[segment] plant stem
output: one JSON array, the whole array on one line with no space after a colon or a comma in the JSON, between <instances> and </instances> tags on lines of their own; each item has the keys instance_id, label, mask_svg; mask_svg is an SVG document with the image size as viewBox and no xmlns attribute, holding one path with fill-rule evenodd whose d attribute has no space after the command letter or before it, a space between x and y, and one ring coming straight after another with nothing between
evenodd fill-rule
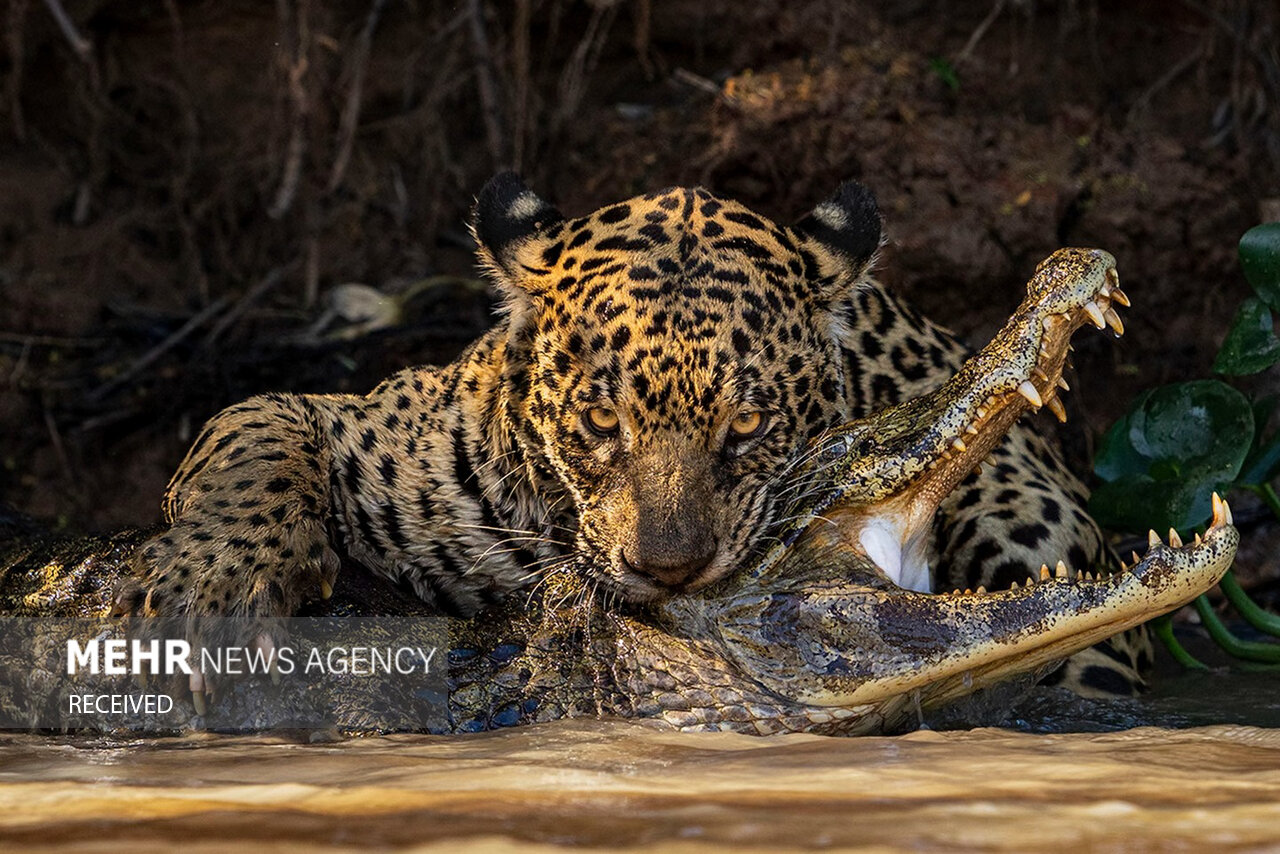
<instances>
[{"instance_id":1,"label":"plant stem","mask_svg":"<svg viewBox=\"0 0 1280 854\"><path fill-rule=\"evenodd\" d=\"M1280 497L1270 483L1240 485L1260 496L1277 518L1280 519Z\"/></svg>"},{"instance_id":2,"label":"plant stem","mask_svg":"<svg viewBox=\"0 0 1280 854\"><path fill-rule=\"evenodd\" d=\"M1220 587L1226 597L1244 619L1261 632L1280 637L1280 616L1265 610L1255 603L1235 578L1233 572L1228 571L1219 582Z\"/></svg>"},{"instance_id":3,"label":"plant stem","mask_svg":"<svg viewBox=\"0 0 1280 854\"><path fill-rule=\"evenodd\" d=\"M1171 615L1165 615L1150 622L1154 632L1180 665L1188 669L1208 670L1209 668L1189 653L1174 636Z\"/></svg>"},{"instance_id":4,"label":"plant stem","mask_svg":"<svg viewBox=\"0 0 1280 854\"><path fill-rule=\"evenodd\" d=\"M1203 624L1215 642L1226 652L1236 658L1252 661L1280 663L1280 644L1261 643L1241 640L1233 635L1214 612L1206 597L1202 595L1195 600L1194 605L1201 618Z\"/></svg>"}]
</instances>

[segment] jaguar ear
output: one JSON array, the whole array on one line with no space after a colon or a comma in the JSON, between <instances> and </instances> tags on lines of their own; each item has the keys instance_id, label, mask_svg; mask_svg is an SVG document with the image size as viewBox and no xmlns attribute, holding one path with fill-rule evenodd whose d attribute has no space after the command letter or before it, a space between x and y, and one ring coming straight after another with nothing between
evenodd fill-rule
<instances>
[{"instance_id":1,"label":"jaguar ear","mask_svg":"<svg viewBox=\"0 0 1280 854\"><path fill-rule=\"evenodd\" d=\"M491 271L510 295L513 288L529 292L532 280L547 267L548 263L542 257L544 245L548 243L548 231L564 220L559 211L530 190L516 173L507 171L499 174L489 180L479 194L473 211L472 228L482 264Z\"/></svg>"},{"instance_id":2,"label":"jaguar ear","mask_svg":"<svg viewBox=\"0 0 1280 854\"><path fill-rule=\"evenodd\" d=\"M815 274L822 281L830 282L836 288L832 296L840 295L865 275L871 266L882 240L882 221L874 194L866 187L854 181L847 181L841 185L833 196L818 205L793 228L810 244L816 267Z\"/></svg>"}]
</instances>

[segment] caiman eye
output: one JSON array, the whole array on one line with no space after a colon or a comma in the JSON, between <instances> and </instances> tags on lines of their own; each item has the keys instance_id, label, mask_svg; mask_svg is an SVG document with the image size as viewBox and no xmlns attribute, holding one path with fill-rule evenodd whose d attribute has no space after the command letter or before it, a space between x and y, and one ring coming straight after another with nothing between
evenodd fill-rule
<instances>
[{"instance_id":1,"label":"caiman eye","mask_svg":"<svg viewBox=\"0 0 1280 854\"><path fill-rule=\"evenodd\" d=\"M609 437L617 433L619 425L619 418L615 410L605 407L593 407L584 414L584 423L591 432L601 437Z\"/></svg>"},{"instance_id":2,"label":"caiman eye","mask_svg":"<svg viewBox=\"0 0 1280 854\"><path fill-rule=\"evenodd\" d=\"M762 411L743 411L738 413L730 423L729 428L729 439L740 441L759 436L764 432L768 424L767 416Z\"/></svg>"}]
</instances>

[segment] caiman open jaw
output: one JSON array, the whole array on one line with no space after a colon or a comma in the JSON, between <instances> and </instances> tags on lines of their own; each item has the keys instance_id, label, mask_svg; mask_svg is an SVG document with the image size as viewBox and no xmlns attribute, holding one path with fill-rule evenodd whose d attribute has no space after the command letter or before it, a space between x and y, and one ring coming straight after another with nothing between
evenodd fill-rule
<instances>
[{"instance_id":1,"label":"caiman open jaw","mask_svg":"<svg viewBox=\"0 0 1280 854\"><path fill-rule=\"evenodd\" d=\"M834 431L815 446L804 470L808 514L784 534L785 547L760 565L732 601L723 602L716 617L718 631L737 663L770 691L828 714L885 717L913 696L925 709L1021 672L1031 672L1184 604L1214 585L1231 564L1239 541L1227 503L1214 495L1212 524L1204 536L1184 545L1172 531L1168 546L1153 532L1147 553L1132 566L1096 577L1048 555L1039 570L1028 566L1028 584L1008 590L929 594L928 569L921 560L938 504L992 449L1020 415L1046 406L1062 417L1058 396L1070 335L1086 321L1123 332L1114 305L1129 305L1118 287L1112 256L1097 250L1060 249L1037 268L1024 301L1000 333L939 390Z\"/></svg>"},{"instance_id":2,"label":"caiman open jaw","mask_svg":"<svg viewBox=\"0 0 1280 854\"><path fill-rule=\"evenodd\" d=\"M1120 337L1124 329L1115 307L1131 304L1119 286L1113 257L1102 250L1062 249L1040 264L1028 285L1028 295L993 341L967 363L956 377L937 391L835 431L816 452L810 470L824 469L822 479L835 485L813 505L810 518L829 521L897 586L920 592L930 592L930 573L927 561L931 525L939 504L972 470L979 469L1012 425L1025 412L1047 407L1062 421L1067 417L1059 395L1069 387L1062 378L1072 334L1087 321ZM1060 556L1045 555L1046 562L1055 563Z\"/></svg>"}]
</instances>

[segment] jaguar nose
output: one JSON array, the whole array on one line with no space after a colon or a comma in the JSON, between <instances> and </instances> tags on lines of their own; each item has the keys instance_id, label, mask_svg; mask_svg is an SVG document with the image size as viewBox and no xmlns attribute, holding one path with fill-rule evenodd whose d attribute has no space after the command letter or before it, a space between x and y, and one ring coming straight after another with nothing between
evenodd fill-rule
<instances>
[{"instance_id":1,"label":"jaguar nose","mask_svg":"<svg viewBox=\"0 0 1280 854\"><path fill-rule=\"evenodd\" d=\"M642 557L634 559L624 551L623 560L632 571L651 580L661 586L672 589L680 589L698 578L699 574L711 563L715 556L714 546L704 554L689 558L684 558L673 555L655 555L646 559Z\"/></svg>"}]
</instances>

